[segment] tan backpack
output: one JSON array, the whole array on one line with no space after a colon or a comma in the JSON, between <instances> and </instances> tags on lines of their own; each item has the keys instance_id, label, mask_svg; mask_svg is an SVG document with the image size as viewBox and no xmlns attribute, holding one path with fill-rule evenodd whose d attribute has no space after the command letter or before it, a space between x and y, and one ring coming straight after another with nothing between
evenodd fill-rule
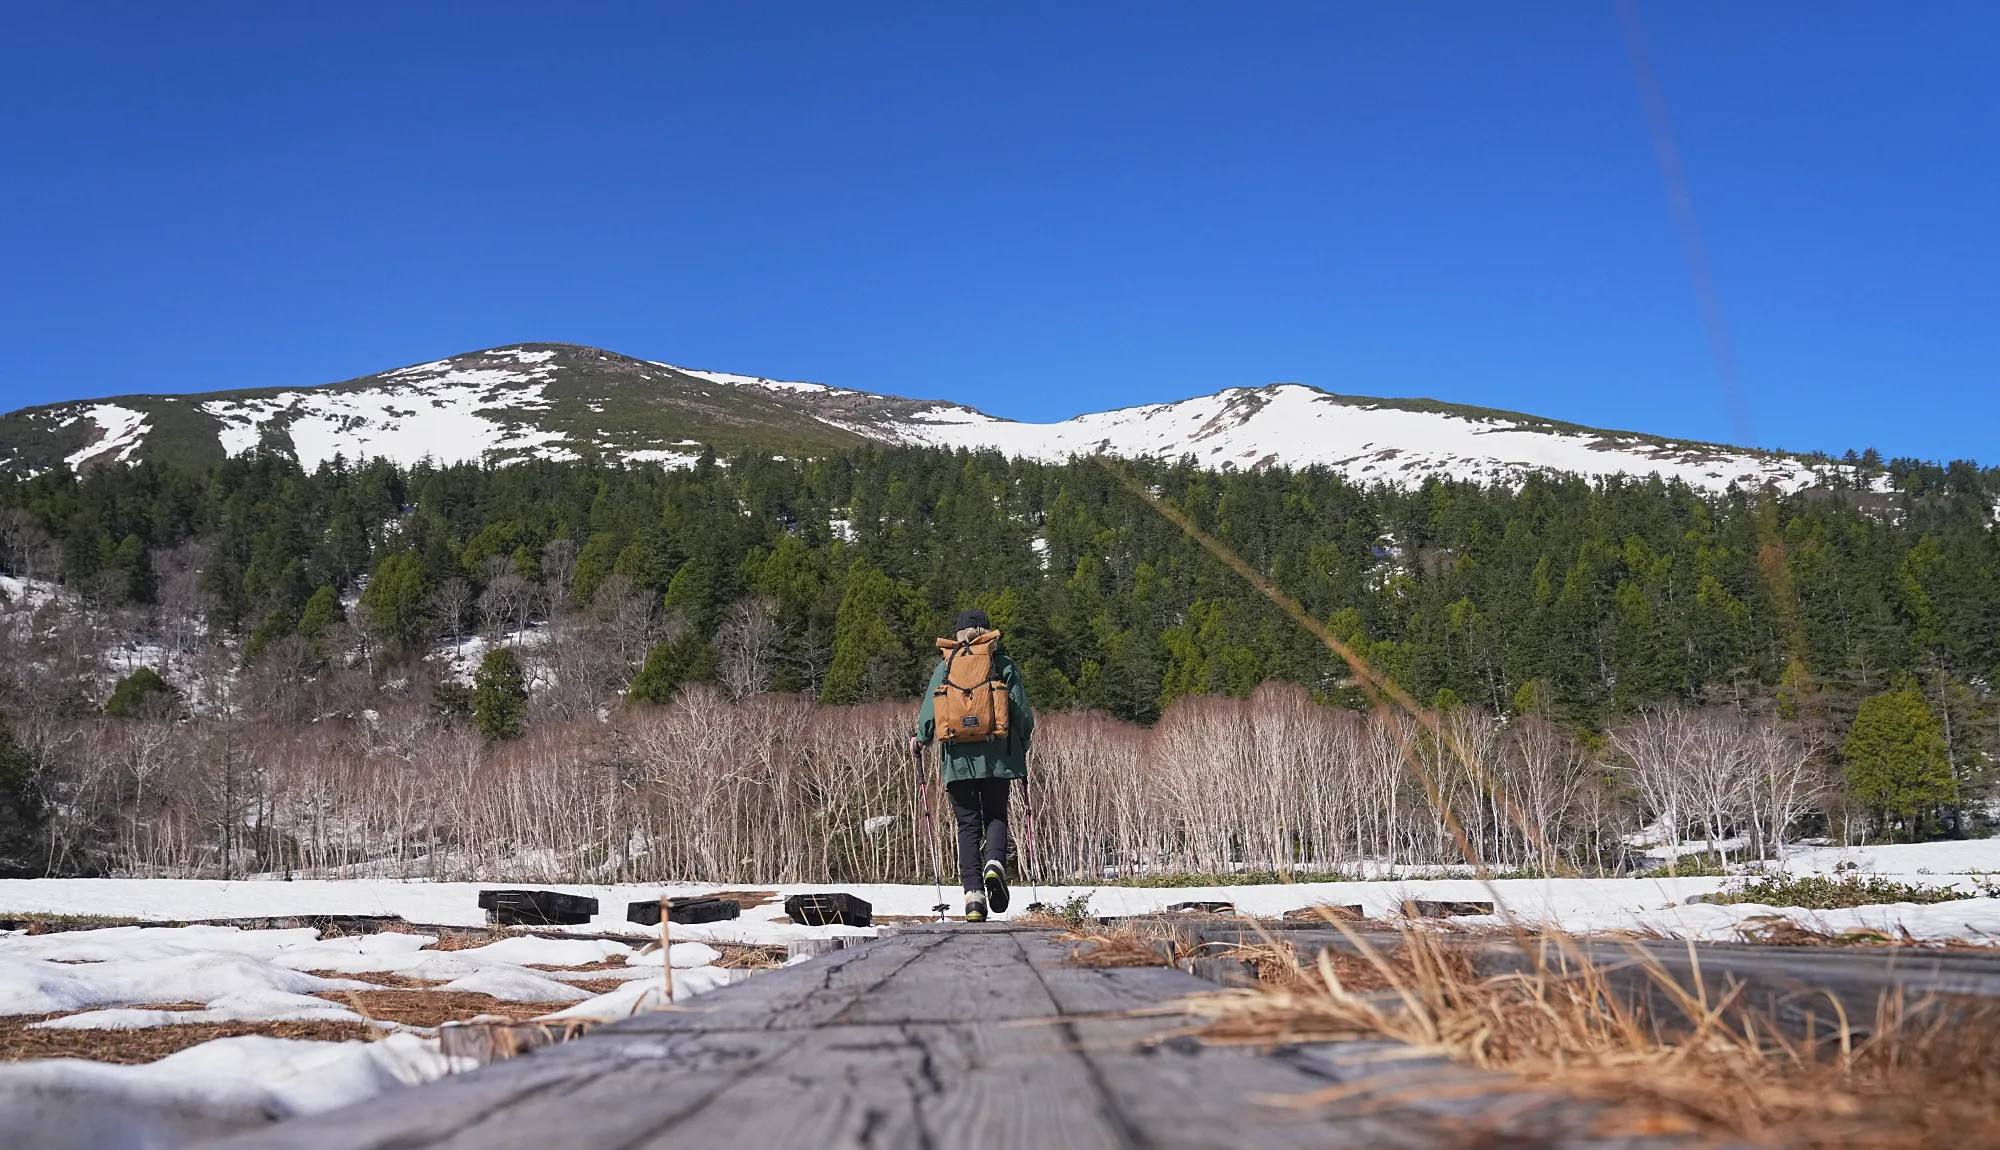
<instances>
[{"instance_id":1,"label":"tan backpack","mask_svg":"<svg viewBox=\"0 0 2000 1150\"><path fill-rule=\"evenodd\" d=\"M936 640L945 660L945 677L932 695L936 738L949 743L977 742L1006 737L1009 727L1008 686L999 676L995 655L1001 633L990 629L964 643L952 638Z\"/></svg>"}]
</instances>

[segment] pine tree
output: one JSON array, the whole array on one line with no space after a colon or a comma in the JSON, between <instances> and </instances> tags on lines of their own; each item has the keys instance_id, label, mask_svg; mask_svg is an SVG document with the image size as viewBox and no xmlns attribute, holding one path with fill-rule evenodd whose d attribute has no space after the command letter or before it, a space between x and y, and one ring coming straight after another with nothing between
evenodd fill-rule
<instances>
[{"instance_id":1,"label":"pine tree","mask_svg":"<svg viewBox=\"0 0 2000 1150\"><path fill-rule=\"evenodd\" d=\"M867 697L869 686L882 678L880 663L901 663L906 652L892 624L898 596L894 582L884 573L858 558L849 570L835 624L832 661L819 697L823 703L842 704L857 702Z\"/></svg>"},{"instance_id":2,"label":"pine tree","mask_svg":"<svg viewBox=\"0 0 2000 1150\"><path fill-rule=\"evenodd\" d=\"M690 631L676 638L657 643L650 649L640 670L634 677L626 692L629 700L663 705L670 702L681 686L690 682L707 682L715 679L717 659L714 647Z\"/></svg>"},{"instance_id":3,"label":"pine tree","mask_svg":"<svg viewBox=\"0 0 2000 1150\"><path fill-rule=\"evenodd\" d=\"M360 607L367 625L380 641L395 647L413 648L421 645L429 634L428 610L430 591L419 555L406 551L386 556L376 564L360 600Z\"/></svg>"},{"instance_id":4,"label":"pine tree","mask_svg":"<svg viewBox=\"0 0 2000 1150\"><path fill-rule=\"evenodd\" d=\"M520 735L524 726L527 695L524 673L511 648L499 647L487 652L475 674L472 701L475 722L484 736L493 741L512 739Z\"/></svg>"},{"instance_id":5,"label":"pine tree","mask_svg":"<svg viewBox=\"0 0 2000 1150\"><path fill-rule=\"evenodd\" d=\"M324 642L328 630L336 624L345 621L345 613L335 589L330 585L322 585L313 594L300 614L297 626L298 633L310 643L318 656L323 659L327 657Z\"/></svg>"},{"instance_id":6,"label":"pine tree","mask_svg":"<svg viewBox=\"0 0 2000 1150\"><path fill-rule=\"evenodd\" d=\"M1913 838L1927 812L1956 799L1957 791L1941 726L1913 682L1872 696L1862 701L1841 751L1850 791L1857 801L1888 819L1906 820Z\"/></svg>"}]
</instances>

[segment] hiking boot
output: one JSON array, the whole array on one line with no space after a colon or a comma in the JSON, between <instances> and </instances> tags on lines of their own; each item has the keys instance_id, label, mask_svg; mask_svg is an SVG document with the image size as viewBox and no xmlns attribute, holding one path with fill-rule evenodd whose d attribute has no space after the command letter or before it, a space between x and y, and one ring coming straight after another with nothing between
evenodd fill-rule
<instances>
[{"instance_id":1,"label":"hiking boot","mask_svg":"<svg viewBox=\"0 0 2000 1150\"><path fill-rule=\"evenodd\" d=\"M979 923L987 920L987 909L985 899L978 894L968 893L965 902L965 920L969 923Z\"/></svg>"},{"instance_id":2,"label":"hiking boot","mask_svg":"<svg viewBox=\"0 0 2000 1150\"><path fill-rule=\"evenodd\" d=\"M994 913L1006 912L1010 900L1010 896L1003 863L996 861L990 861L985 864L984 873L984 887L988 902Z\"/></svg>"}]
</instances>

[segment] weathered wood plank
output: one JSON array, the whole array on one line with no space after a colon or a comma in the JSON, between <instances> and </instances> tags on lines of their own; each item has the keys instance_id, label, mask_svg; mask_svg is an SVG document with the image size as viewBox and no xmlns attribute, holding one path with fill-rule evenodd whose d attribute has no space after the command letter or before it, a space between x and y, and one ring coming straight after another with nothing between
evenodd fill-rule
<instances>
[{"instance_id":1,"label":"weathered wood plank","mask_svg":"<svg viewBox=\"0 0 2000 1150\"><path fill-rule=\"evenodd\" d=\"M797 1037L774 1031L588 1038L407 1091L394 1092L361 1105L256 1130L217 1145L232 1148L267 1147L292 1150L538 1150L558 1146L589 1150L624 1146L671 1127L706 1103L715 1093L792 1048Z\"/></svg>"},{"instance_id":2,"label":"weathered wood plank","mask_svg":"<svg viewBox=\"0 0 2000 1150\"><path fill-rule=\"evenodd\" d=\"M599 1029L599 1033L754 1029L804 1029L829 1023L866 992L950 939L948 934L929 935L902 935L869 941L799 965L761 975L695 999L683 1009L646 1014Z\"/></svg>"},{"instance_id":3,"label":"weathered wood plank","mask_svg":"<svg viewBox=\"0 0 2000 1150\"><path fill-rule=\"evenodd\" d=\"M1386 1042L1322 1044L1267 1051L1210 1047L1174 1034L1192 1020L1159 1007L1213 985L1163 967L1099 969L1066 965L1070 950L1044 931L906 931L697 999L700 1009L653 1014L600 1028L590 1037L335 1113L261 1129L224 1145L317 1150L501 1150L761 1147L1112 1147L1125 1148L1460 1147L1490 1133L1510 1145L1578 1146L1589 1107L1543 1107L1503 1077L1467 1070ZM1277 1104L1326 1086L1366 1081L1411 1095L1306 1108ZM1426 1086L1458 1089L1452 1097L1426 1096Z\"/></svg>"},{"instance_id":4,"label":"weathered wood plank","mask_svg":"<svg viewBox=\"0 0 2000 1150\"><path fill-rule=\"evenodd\" d=\"M987 1022L1049 1017L1059 1011L1021 952L1017 934L972 935L944 936L942 943L926 951L921 962L908 965L861 994L836 1020L843 1024L897 1022L957 1023L972 1020Z\"/></svg>"},{"instance_id":5,"label":"weathered wood plank","mask_svg":"<svg viewBox=\"0 0 2000 1150\"><path fill-rule=\"evenodd\" d=\"M1051 1028L980 1023L854 1024L827 1027L804 1037L780 1059L723 1090L697 1113L640 1145L655 1147L962 1147L971 1150L1126 1147L1080 1059Z\"/></svg>"},{"instance_id":6,"label":"weathered wood plank","mask_svg":"<svg viewBox=\"0 0 2000 1150\"><path fill-rule=\"evenodd\" d=\"M1073 947L1046 934L1038 936L1025 936L1019 939L1022 954L1063 1015L1090 1014L1146 1009L1191 994L1211 992L1217 987L1187 973L1162 967L1096 968L1070 965Z\"/></svg>"}]
</instances>

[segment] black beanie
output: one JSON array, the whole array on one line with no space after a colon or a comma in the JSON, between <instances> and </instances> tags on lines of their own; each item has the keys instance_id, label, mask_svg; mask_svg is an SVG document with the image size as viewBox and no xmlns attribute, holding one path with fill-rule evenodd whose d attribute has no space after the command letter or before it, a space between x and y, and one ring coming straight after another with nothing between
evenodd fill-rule
<instances>
[{"instance_id":1,"label":"black beanie","mask_svg":"<svg viewBox=\"0 0 2000 1150\"><path fill-rule=\"evenodd\" d=\"M991 624L986 612L977 608L970 608L959 612L953 630L955 634L966 629L991 630Z\"/></svg>"}]
</instances>

